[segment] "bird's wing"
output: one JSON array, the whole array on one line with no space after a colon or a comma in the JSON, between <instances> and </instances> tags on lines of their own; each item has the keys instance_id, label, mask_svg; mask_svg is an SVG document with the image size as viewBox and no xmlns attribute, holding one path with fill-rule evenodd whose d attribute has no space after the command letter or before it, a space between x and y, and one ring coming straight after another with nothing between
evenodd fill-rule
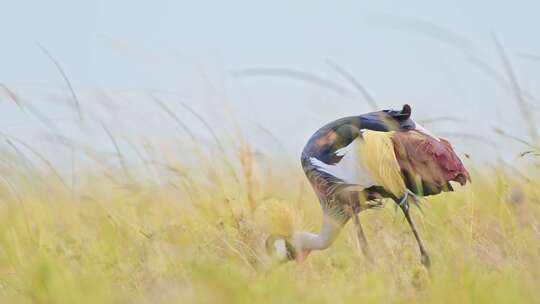
<instances>
[{"instance_id":1,"label":"bird's wing","mask_svg":"<svg viewBox=\"0 0 540 304\"><path fill-rule=\"evenodd\" d=\"M408 189L417 194L424 195L438 194L442 191L453 191L449 181L456 181L463 185L470 179L469 174L456 154L448 141L417 131L410 131L408 132L396 132L392 138L396 158L403 173L404 179Z\"/></svg>"},{"instance_id":2,"label":"bird's wing","mask_svg":"<svg viewBox=\"0 0 540 304\"><path fill-rule=\"evenodd\" d=\"M405 193L406 189L400 167L394 151L392 139L395 132L380 132L367 130L362 133L362 144L360 145L359 154L362 160L363 165L366 169L368 173L373 179L376 186L381 186L395 196L400 197Z\"/></svg>"},{"instance_id":3,"label":"bird's wing","mask_svg":"<svg viewBox=\"0 0 540 304\"><path fill-rule=\"evenodd\" d=\"M327 164L315 157L310 157L311 164L319 170L327 173L341 180L345 183L353 185L358 185L362 189L375 185L375 183L362 162L358 152L360 148L361 142L361 138L357 138L348 145L336 151L335 153L339 158L338 162L331 164Z\"/></svg>"}]
</instances>

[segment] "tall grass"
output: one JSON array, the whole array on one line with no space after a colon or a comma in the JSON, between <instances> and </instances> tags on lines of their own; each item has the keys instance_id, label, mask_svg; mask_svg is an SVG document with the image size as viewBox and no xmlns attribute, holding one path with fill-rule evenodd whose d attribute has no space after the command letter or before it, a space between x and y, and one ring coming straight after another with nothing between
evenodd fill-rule
<instances>
[{"instance_id":1,"label":"tall grass","mask_svg":"<svg viewBox=\"0 0 540 304\"><path fill-rule=\"evenodd\" d=\"M269 159L262 166L254 156L253 148L245 140L231 162L239 173L239 183L228 173L230 168L222 162L202 162L196 167L189 167L169 155L155 158L144 166L130 168L129 179L114 177L125 176L125 166L103 161L102 166L80 166L77 172L77 200L72 194L73 190L48 166L40 166L23 157L15 149L2 151L0 191L0 303L153 303L157 302L208 303L361 302L488 303L535 302L540 296L540 192L538 176L526 182L501 169L482 169L474 174L473 185L453 193L429 199L422 213L414 212L432 253L433 267L429 273L419 263L416 245L407 225L391 204L380 210L368 211L361 214L375 258L374 267L366 267L367 261L359 254L353 229L348 225L332 248L322 252L316 252L303 264L272 265L266 257L263 247L266 232L259 229L252 212L270 198L280 199L301 211L307 229L316 230L321 216L318 204L304 177L288 170L265 170L274 166ZM217 146L211 154L223 153Z\"/></svg>"}]
</instances>

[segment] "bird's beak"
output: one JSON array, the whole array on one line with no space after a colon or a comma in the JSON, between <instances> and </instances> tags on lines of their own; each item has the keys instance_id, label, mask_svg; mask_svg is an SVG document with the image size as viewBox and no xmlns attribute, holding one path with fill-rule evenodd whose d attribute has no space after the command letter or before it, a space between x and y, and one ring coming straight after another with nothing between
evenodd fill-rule
<instances>
[{"instance_id":1,"label":"bird's beak","mask_svg":"<svg viewBox=\"0 0 540 304\"><path fill-rule=\"evenodd\" d=\"M296 261L297 263L301 263L304 262L308 255L310 254L311 250L303 250L303 251L299 253L296 257Z\"/></svg>"}]
</instances>

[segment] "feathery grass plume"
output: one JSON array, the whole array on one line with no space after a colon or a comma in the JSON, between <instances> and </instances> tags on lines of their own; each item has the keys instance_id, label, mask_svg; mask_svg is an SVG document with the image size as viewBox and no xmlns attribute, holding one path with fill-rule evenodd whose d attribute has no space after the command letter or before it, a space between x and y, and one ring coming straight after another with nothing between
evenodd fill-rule
<instances>
[{"instance_id":1,"label":"feathery grass plume","mask_svg":"<svg viewBox=\"0 0 540 304\"><path fill-rule=\"evenodd\" d=\"M376 183L387 189L393 194L398 197L402 196L406 190L406 188L401 175L400 167L396 158L391 138L394 132L365 131L363 134L363 140L358 152L365 167Z\"/></svg>"},{"instance_id":2,"label":"feathery grass plume","mask_svg":"<svg viewBox=\"0 0 540 304\"><path fill-rule=\"evenodd\" d=\"M275 235L283 237L289 237L300 228L301 224L300 217L297 211L284 201L276 199L270 199L263 202L255 211L254 218L258 228L272 235Z\"/></svg>"}]
</instances>

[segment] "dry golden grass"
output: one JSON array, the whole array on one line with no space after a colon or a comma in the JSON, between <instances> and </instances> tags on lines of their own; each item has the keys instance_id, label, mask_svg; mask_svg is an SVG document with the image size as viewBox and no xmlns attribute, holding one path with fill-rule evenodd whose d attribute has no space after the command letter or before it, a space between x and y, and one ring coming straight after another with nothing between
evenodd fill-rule
<instances>
[{"instance_id":1,"label":"dry golden grass","mask_svg":"<svg viewBox=\"0 0 540 304\"><path fill-rule=\"evenodd\" d=\"M5 152L0 186L0 302L5 303L286 303L442 303L509 303L538 302L540 292L540 178L527 180L514 177L500 169L481 169L473 175L473 185L427 200L423 215L415 209L414 214L432 256L433 267L429 274L420 264L416 243L401 213L389 202L384 209L364 211L361 216L375 259L374 267L369 268L357 247L355 235L350 222L330 250L313 253L304 264L290 263L276 267L267 262L264 251L264 241L268 232L288 234L299 223L296 216L302 216L304 229L317 231L321 217L319 205L306 180L296 169L270 170L278 161L266 160L264 169L246 145L228 165L221 161L207 161L196 167L181 165L172 153L142 169L100 166L79 168L75 185L61 180L46 167L32 166L15 155ZM275 211L269 225L261 219L266 212L281 209L299 214L281 219ZM276 222L284 231L266 231ZM225 157L218 150L213 155L218 158ZM231 175L231 169L235 170L236 178Z\"/></svg>"}]
</instances>

